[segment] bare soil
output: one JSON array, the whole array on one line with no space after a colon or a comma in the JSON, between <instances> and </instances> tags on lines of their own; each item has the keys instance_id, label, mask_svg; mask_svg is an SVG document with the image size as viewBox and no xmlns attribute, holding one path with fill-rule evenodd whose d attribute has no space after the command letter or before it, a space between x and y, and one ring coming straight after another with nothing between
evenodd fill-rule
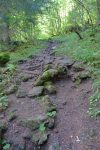
<instances>
[{"instance_id":1,"label":"bare soil","mask_svg":"<svg viewBox=\"0 0 100 150\"><path fill-rule=\"evenodd\" d=\"M88 113L89 105L89 98L92 93L92 83L91 79L87 79L77 86L75 84L71 79L70 77L64 77L61 79L56 79L55 78L54 83L56 87L57 93L56 95L50 95L52 98L57 107L57 115L54 128L50 133L48 141L45 145L40 148L42 150L100 150L100 118L91 118ZM18 116L14 120L9 122L8 125L8 129L6 133L5 134L5 139L9 142L15 145L11 150L21 150L23 149L18 149L18 145L19 143L24 145L25 146L23 150L34 150L36 149L31 141L24 140L23 137L23 133L28 129L24 127L19 126L19 120L24 118L28 118L34 116L41 115L45 114L43 109L35 99L31 98L31 99L26 96L25 98L18 98L17 99L16 94L11 94L9 97L10 104L8 109L4 112L2 114L2 119L7 121L8 116L9 112L15 112L16 116ZM54 56L52 52L52 51L57 44L58 43L50 41L52 42L47 43L47 49L43 51L40 55L34 56L25 61L22 61L18 62L17 72L17 76L18 78L21 74L25 75L30 76L32 77L26 82L21 82L19 88L27 92L26 93L31 90L33 86L34 82L40 74L42 74L44 66L47 64L53 64L58 57Z\"/></svg>"}]
</instances>

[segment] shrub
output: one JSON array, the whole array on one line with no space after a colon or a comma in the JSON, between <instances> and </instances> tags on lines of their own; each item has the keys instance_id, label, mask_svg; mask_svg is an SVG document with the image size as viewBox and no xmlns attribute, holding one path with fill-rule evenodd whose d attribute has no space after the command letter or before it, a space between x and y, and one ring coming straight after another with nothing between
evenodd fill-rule
<instances>
[{"instance_id":1,"label":"shrub","mask_svg":"<svg viewBox=\"0 0 100 150\"><path fill-rule=\"evenodd\" d=\"M0 56L0 66L5 66L10 60L10 55L8 54L3 54L1 55Z\"/></svg>"}]
</instances>

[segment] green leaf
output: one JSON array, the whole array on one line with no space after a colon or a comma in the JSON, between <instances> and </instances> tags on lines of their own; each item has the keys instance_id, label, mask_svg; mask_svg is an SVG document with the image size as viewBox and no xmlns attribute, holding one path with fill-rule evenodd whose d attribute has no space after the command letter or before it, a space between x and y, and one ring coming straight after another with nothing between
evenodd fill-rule
<instances>
[{"instance_id":1,"label":"green leaf","mask_svg":"<svg viewBox=\"0 0 100 150\"><path fill-rule=\"evenodd\" d=\"M43 132L46 130L45 124L43 123L41 124L40 125L39 129L42 133Z\"/></svg>"},{"instance_id":2,"label":"green leaf","mask_svg":"<svg viewBox=\"0 0 100 150\"><path fill-rule=\"evenodd\" d=\"M48 112L47 115L49 117L55 117L56 113L56 111L52 111L54 112Z\"/></svg>"},{"instance_id":3,"label":"green leaf","mask_svg":"<svg viewBox=\"0 0 100 150\"><path fill-rule=\"evenodd\" d=\"M7 145L3 146L3 150L9 150L10 146L10 144L5 144Z\"/></svg>"}]
</instances>

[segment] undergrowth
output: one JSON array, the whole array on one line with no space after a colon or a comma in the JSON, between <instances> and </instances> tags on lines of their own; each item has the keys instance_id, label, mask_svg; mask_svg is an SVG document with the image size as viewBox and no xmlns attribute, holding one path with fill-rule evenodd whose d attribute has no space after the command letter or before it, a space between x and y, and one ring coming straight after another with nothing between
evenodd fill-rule
<instances>
[{"instance_id":1,"label":"undergrowth","mask_svg":"<svg viewBox=\"0 0 100 150\"><path fill-rule=\"evenodd\" d=\"M29 56L35 55L39 53L40 51L41 53L41 50L45 49L46 45L46 41L44 40L37 40L33 43L27 43L20 46L15 49L7 51L9 53L10 57L10 61L12 62L16 62L20 60L23 60L28 59ZM3 54L6 52L1 52Z\"/></svg>"}]
</instances>

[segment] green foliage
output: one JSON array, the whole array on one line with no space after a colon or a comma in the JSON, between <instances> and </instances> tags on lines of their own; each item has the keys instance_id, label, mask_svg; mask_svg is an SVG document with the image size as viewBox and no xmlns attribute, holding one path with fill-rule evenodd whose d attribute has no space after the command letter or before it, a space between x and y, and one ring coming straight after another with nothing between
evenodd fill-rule
<instances>
[{"instance_id":1,"label":"green foliage","mask_svg":"<svg viewBox=\"0 0 100 150\"><path fill-rule=\"evenodd\" d=\"M63 44L59 44L57 48L55 50L57 55L66 55L80 61L85 61L83 62L89 63L96 66L97 64L97 67L100 63L100 53L99 49L100 45L98 39L100 38L100 34L96 34L95 39L95 41L91 41L91 37L89 36L87 31L85 32L82 33L82 34L84 38L85 39L81 40L78 39L76 34L74 33L66 35L64 35L52 38L56 41L57 39L58 43L60 40L62 43Z\"/></svg>"},{"instance_id":2,"label":"green foliage","mask_svg":"<svg viewBox=\"0 0 100 150\"><path fill-rule=\"evenodd\" d=\"M96 116L100 115L100 111L98 107L98 106L100 102L100 73L99 71L99 75L98 77L98 72L95 71L95 75L94 79L95 77L93 84L93 90L94 94L90 97L90 103L89 114L92 116L98 117Z\"/></svg>"},{"instance_id":3,"label":"green foliage","mask_svg":"<svg viewBox=\"0 0 100 150\"><path fill-rule=\"evenodd\" d=\"M48 112L47 115L49 117L55 117L57 112L55 111L51 112Z\"/></svg>"},{"instance_id":4,"label":"green foliage","mask_svg":"<svg viewBox=\"0 0 100 150\"><path fill-rule=\"evenodd\" d=\"M8 100L7 96L2 93L0 95L0 109L1 111L6 109L8 106Z\"/></svg>"},{"instance_id":5,"label":"green foliage","mask_svg":"<svg viewBox=\"0 0 100 150\"><path fill-rule=\"evenodd\" d=\"M45 132L46 128L44 123L41 123L39 128L40 132L43 132L41 133Z\"/></svg>"},{"instance_id":6,"label":"green foliage","mask_svg":"<svg viewBox=\"0 0 100 150\"><path fill-rule=\"evenodd\" d=\"M1 55L0 56L0 66L6 66L4 65L10 61L10 55L8 54L3 54Z\"/></svg>"},{"instance_id":7,"label":"green foliage","mask_svg":"<svg viewBox=\"0 0 100 150\"><path fill-rule=\"evenodd\" d=\"M4 140L2 141L0 141L1 144L3 148L3 150L9 150L10 148L10 144L6 142L8 141Z\"/></svg>"},{"instance_id":8,"label":"green foliage","mask_svg":"<svg viewBox=\"0 0 100 150\"><path fill-rule=\"evenodd\" d=\"M16 68L17 67L13 64L7 64L7 68L6 66L7 71L12 72L14 72Z\"/></svg>"}]
</instances>

